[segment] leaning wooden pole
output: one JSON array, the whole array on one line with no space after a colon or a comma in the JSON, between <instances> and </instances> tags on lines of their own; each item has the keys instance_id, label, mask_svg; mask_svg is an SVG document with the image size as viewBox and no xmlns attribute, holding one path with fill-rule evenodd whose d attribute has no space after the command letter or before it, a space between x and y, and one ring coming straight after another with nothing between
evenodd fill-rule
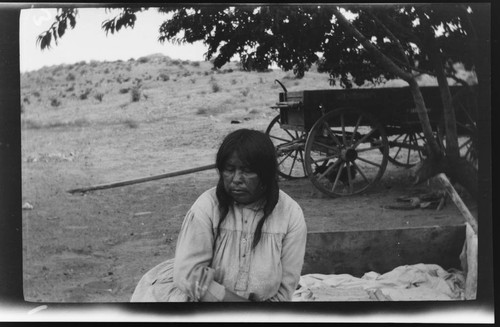
<instances>
[{"instance_id":1,"label":"leaning wooden pole","mask_svg":"<svg viewBox=\"0 0 500 327\"><path fill-rule=\"evenodd\" d=\"M147 177L130 180L116 182L107 184L103 184L82 188L73 189L66 191L72 194L77 193L85 193L90 191L106 189L125 186L135 184L156 180L188 174L215 168L215 164L210 164L212 165L208 165L195 168L178 171L164 174Z\"/></svg>"},{"instance_id":2,"label":"leaning wooden pole","mask_svg":"<svg viewBox=\"0 0 500 327\"><path fill-rule=\"evenodd\" d=\"M459 195L445 174L441 173L437 175L437 177L455 204L466 220L470 225L474 231L477 236L478 233L478 224L477 220L470 212L467 207L463 202Z\"/></svg>"},{"instance_id":3,"label":"leaning wooden pole","mask_svg":"<svg viewBox=\"0 0 500 327\"><path fill-rule=\"evenodd\" d=\"M478 224L477 220L470 212L448 179L445 174L441 173L436 176L448 193L457 207L464 217L467 223L466 226L466 239L460 257L462 264L463 271L466 273L465 292L464 296L466 300L475 300L477 295L478 263Z\"/></svg>"}]
</instances>

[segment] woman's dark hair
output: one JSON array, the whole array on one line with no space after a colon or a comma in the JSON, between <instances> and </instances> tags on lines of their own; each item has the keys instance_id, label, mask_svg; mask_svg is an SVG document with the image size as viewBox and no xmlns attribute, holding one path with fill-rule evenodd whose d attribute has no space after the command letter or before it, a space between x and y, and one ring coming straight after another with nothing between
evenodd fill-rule
<instances>
[{"instance_id":1,"label":"woman's dark hair","mask_svg":"<svg viewBox=\"0 0 500 327\"><path fill-rule=\"evenodd\" d=\"M273 144L269 137L264 133L259 131L248 129L239 129L228 134L224 139L216 155L216 167L219 172L219 179L216 190L216 195L218 199L220 212L221 216L217 228L216 240L220 233L220 226L225 219L229 211L229 207L233 204L233 200L225 189L222 175L225 163L233 153L251 170L257 174L264 188L264 214L257 226L254 235L252 246L254 249L260 240L262 231L262 226L277 204L279 196L278 175L278 169L275 149Z\"/></svg>"}]
</instances>

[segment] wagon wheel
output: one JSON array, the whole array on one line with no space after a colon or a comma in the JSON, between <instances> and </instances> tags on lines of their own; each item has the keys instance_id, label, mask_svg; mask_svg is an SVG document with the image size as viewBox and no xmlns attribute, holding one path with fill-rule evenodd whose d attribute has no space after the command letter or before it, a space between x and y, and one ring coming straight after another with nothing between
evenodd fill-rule
<instances>
[{"instance_id":1,"label":"wagon wheel","mask_svg":"<svg viewBox=\"0 0 500 327\"><path fill-rule=\"evenodd\" d=\"M365 191L380 179L384 172L388 161L388 142L384 128L374 117L362 111L354 109L340 109L329 112L319 119L312 128L307 139L305 149L305 164L306 172L313 184L322 192L333 197L357 194Z\"/></svg>"},{"instance_id":2,"label":"wagon wheel","mask_svg":"<svg viewBox=\"0 0 500 327\"><path fill-rule=\"evenodd\" d=\"M477 112L477 98L473 88L465 88L457 93L452 99L455 112L460 156L472 163L477 169L478 165L478 141L477 136L478 134L476 122ZM446 134L444 126L444 117L438 126L438 135L442 146L446 148Z\"/></svg>"},{"instance_id":3,"label":"wagon wheel","mask_svg":"<svg viewBox=\"0 0 500 327\"><path fill-rule=\"evenodd\" d=\"M411 131L409 132L403 132L388 136L388 141L390 146L389 151L388 159L392 164L403 167L410 168L422 160L426 157L425 148L426 141L423 132Z\"/></svg>"},{"instance_id":4,"label":"wagon wheel","mask_svg":"<svg viewBox=\"0 0 500 327\"><path fill-rule=\"evenodd\" d=\"M275 146L277 155L279 170L279 175L285 178L290 179L304 178L306 175L304 165L304 144L307 137L307 133L299 131L286 130L281 128L279 120L280 116L279 114L271 122L267 128L266 133L271 139Z\"/></svg>"}]
</instances>

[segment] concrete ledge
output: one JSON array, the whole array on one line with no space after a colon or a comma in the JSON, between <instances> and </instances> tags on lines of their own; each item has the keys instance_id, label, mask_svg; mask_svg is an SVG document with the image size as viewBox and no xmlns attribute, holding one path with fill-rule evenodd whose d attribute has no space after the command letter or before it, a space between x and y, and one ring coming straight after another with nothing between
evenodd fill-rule
<instances>
[{"instance_id":1,"label":"concrete ledge","mask_svg":"<svg viewBox=\"0 0 500 327\"><path fill-rule=\"evenodd\" d=\"M450 226L436 226L394 229L327 232L309 232L306 247L305 259L302 274L316 273L327 274L350 274L356 277L361 277L365 272L373 271L383 274L399 266L421 263L439 265L444 269L454 268L461 269L459 256L462 250L465 240L465 224Z\"/></svg>"}]
</instances>

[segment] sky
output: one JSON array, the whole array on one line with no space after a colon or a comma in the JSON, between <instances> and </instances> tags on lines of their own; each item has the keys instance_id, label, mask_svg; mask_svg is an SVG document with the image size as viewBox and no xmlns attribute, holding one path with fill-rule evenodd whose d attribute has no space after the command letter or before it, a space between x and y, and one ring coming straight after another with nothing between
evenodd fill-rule
<instances>
[{"instance_id":1,"label":"sky","mask_svg":"<svg viewBox=\"0 0 500 327\"><path fill-rule=\"evenodd\" d=\"M21 72L36 70L45 66L64 64L70 64L82 61L109 61L134 59L152 54L160 53L175 59L198 61L203 61L207 47L200 43L179 46L167 42L163 44L158 41L159 34L158 29L167 16L159 13L154 9L150 9L137 15L137 19L134 28L125 28L114 34L109 33L107 37L101 25L104 20L116 17L116 11L106 13L104 8L83 8L79 9L74 30L68 27L64 36L59 40L57 45L52 42L51 48L42 51L35 43L38 35L49 29L54 20L57 13L55 8L42 8L40 9L22 9L20 19L20 68Z\"/></svg>"}]
</instances>

